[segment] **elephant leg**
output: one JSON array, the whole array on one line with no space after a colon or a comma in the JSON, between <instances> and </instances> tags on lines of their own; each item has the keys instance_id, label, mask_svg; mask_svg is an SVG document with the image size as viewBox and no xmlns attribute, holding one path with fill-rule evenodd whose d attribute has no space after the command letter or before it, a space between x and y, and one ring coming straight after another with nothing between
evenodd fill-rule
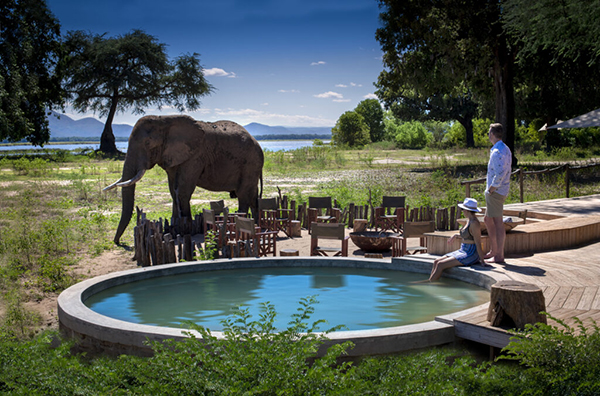
<instances>
[{"instance_id":1,"label":"elephant leg","mask_svg":"<svg viewBox=\"0 0 600 396\"><path fill-rule=\"evenodd\" d=\"M235 191L238 198L239 208L240 212L248 212L249 208L252 212L252 214L255 219L258 217L258 188L257 183L244 183L239 190Z\"/></svg>"},{"instance_id":2,"label":"elephant leg","mask_svg":"<svg viewBox=\"0 0 600 396\"><path fill-rule=\"evenodd\" d=\"M173 202L173 206L172 213L173 217L191 217L190 199L195 189L195 183L187 181L184 177L186 172L176 171L172 171L168 172L169 178L169 187Z\"/></svg>"}]
</instances>

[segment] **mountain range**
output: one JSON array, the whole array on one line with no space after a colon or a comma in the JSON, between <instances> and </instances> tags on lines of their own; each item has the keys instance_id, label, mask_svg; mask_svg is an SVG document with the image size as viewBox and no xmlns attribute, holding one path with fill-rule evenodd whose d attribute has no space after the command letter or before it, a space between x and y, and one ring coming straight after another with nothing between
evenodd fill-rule
<instances>
[{"instance_id":1,"label":"mountain range","mask_svg":"<svg viewBox=\"0 0 600 396\"><path fill-rule=\"evenodd\" d=\"M90 117L75 120L66 115L54 112L48 117L51 134L51 138L54 140L62 138L77 137L93 139L95 140L99 138L104 128L104 123L94 118ZM331 135L331 127L294 127L272 126L256 123L251 123L244 126L252 136L277 135ZM131 132L133 127L127 124L113 124L112 126L115 137L128 138Z\"/></svg>"}]
</instances>

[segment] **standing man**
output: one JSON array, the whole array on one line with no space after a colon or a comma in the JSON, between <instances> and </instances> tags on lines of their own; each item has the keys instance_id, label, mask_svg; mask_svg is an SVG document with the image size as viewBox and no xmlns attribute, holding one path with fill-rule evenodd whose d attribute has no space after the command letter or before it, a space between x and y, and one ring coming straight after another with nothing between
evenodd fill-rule
<instances>
[{"instance_id":1,"label":"standing man","mask_svg":"<svg viewBox=\"0 0 600 396\"><path fill-rule=\"evenodd\" d=\"M507 145L502 141L504 132L503 126L500 123L490 124L489 133L489 139L493 145L490 152L487 175L487 187L485 192L486 208L486 212L484 220L488 233L490 244L490 250L484 257L491 263L504 263L504 248L506 233L503 222L503 205L508 194L510 185L510 181L512 154Z\"/></svg>"}]
</instances>

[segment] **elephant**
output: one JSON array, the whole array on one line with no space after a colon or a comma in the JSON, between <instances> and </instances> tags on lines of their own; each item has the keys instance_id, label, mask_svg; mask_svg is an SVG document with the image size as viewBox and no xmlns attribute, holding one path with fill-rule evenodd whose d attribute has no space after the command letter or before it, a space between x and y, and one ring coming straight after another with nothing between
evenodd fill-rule
<instances>
[{"instance_id":1,"label":"elephant","mask_svg":"<svg viewBox=\"0 0 600 396\"><path fill-rule=\"evenodd\" d=\"M258 198L262 195L264 154L258 142L240 125L231 121L202 122L185 115L172 116L145 116L139 119L134 126L130 136L121 179L103 189L105 191L122 186L122 208L120 221L113 241L118 245L122 235L129 223L133 213L135 194L135 185L143 176L146 170L153 168L157 164L167 172L170 193L173 201L172 212L173 217L191 217L190 200L196 186L212 191L229 191L232 198L238 198L239 210L245 213L249 208L256 217L258 202Z\"/></svg>"}]
</instances>

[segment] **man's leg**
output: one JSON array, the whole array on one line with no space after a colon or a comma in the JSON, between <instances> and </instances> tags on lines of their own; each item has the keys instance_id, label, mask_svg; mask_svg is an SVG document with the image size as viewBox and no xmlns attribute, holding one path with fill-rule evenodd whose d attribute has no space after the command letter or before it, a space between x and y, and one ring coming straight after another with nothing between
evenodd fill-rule
<instances>
[{"instance_id":1,"label":"man's leg","mask_svg":"<svg viewBox=\"0 0 600 396\"><path fill-rule=\"evenodd\" d=\"M496 238L496 246L497 250L494 251L494 263L504 263L504 248L506 236L506 232L503 221L502 217L497 218L493 218L494 222Z\"/></svg>"},{"instance_id":2,"label":"man's leg","mask_svg":"<svg viewBox=\"0 0 600 396\"><path fill-rule=\"evenodd\" d=\"M494 257L498 251L496 229L494 218L488 217L487 214L484 218L484 222L488 233L488 237L490 248L489 252L484 255L484 259L488 259Z\"/></svg>"}]
</instances>

